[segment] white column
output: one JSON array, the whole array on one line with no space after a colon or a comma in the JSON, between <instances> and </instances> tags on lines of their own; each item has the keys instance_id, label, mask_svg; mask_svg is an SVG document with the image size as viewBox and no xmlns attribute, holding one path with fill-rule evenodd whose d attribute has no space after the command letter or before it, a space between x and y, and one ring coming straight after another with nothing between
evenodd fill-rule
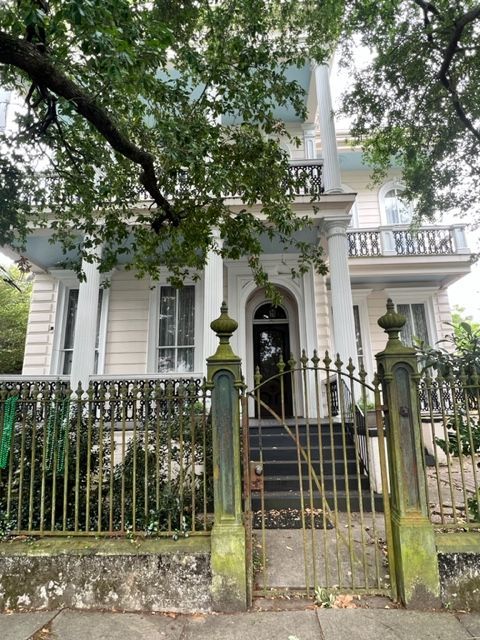
<instances>
[{"instance_id":1,"label":"white column","mask_svg":"<svg viewBox=\"0 0 480 640\"><path fill-rule=\"evenodd\" d=\"M322 154L324 162L323 167L323 173L325 189L325 193L338 193L342 192L341 183L341 176L337 145L329 78L329 69L328 65L317 65L315 70L318 111L322 149Z\"/></svg>"},{"instance_id":2,"label":"white column","mask_svg":"<svg viewBox=\"0 0 480 640\"><path fill-rule=\"evenodd\" d=\"M350 357L352 359L354 366L358 368L352 294L348 262L348 244L346 232L349 220L330 220L325 222L326 235L328 244L329 264L332 311L333 317L333 329L335 357L338 352L342 361L347 365Z\"/></svg>"},{"instance_id":3,"label":"white column","mask_svg":"<svg viewBox=\"0 0 480 640\"><path fill-rule=\"evenodd\" d=\"M215 353L218 345L218 339L210 327L210 323L220 315L220 310L223 300L223 257L213 250L209 250L208 256L204 271L204 297L203 310L204 320L203 347L202 370L206 368L206 359ZM220 237L218 230L213 230L212 234L214 237L217 246L220 250L224 242Z\"/></svg>"},{"instance_id":4,"label":"white column","mask_svg":"<svg viewBox=\"0 0 480 640\"><path fill-rule=\"evenodd\" d=\"M89 377L94 373L99 291L100 277L96 262L90 263L83 260L82 269L87 279L79 284L78 304L75 328L73 354L70 378L74 390L80 381L84 390L88 387Z\"/></svg>"}]
</instances>

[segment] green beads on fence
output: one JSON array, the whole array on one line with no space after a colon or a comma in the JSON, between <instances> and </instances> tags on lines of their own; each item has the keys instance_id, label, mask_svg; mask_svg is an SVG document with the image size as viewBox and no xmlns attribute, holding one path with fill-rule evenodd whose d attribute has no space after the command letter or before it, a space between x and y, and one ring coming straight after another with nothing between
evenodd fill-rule
<instances>
[{"instance_id":1,"label":"green beads on fence","mask_svg":"<svg viewBox=\"0 0 480 640\"><path fill-rule=\"evenodd\" d=\"M18 396L17 395L9 397L5 402L3 428L0 446L0 469L5 469L8 463L12 439L13 428L15 421L15 415Z\"/></svg>"}]
</instances>

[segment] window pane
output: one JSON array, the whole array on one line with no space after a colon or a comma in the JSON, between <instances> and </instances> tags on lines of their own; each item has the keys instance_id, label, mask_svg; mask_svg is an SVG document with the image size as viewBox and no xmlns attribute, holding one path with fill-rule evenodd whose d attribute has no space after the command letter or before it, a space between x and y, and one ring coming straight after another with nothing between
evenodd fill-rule
<instances>
[{"instance_id":1,"label":"window pane","mask_svg":"<svg viewBox=\"0 0 480 640\"><path fill-rule=\"evenodd\" d=\"M415 304L401 304L397 305L397 310L407 318L407 322L401 331L401 338L403 342L409 346L413 345L415 341L414 339L418 339L428 343L429 339L427 327L427 323L425 307L424 303L419 303Z\"/></svg>"},{"instance_id":2,"label":"window pane","mask_svg":"<svg viewBox=\"0 0 480 640\"><path fill-rule=\"evenodd\" d=\"M360 320L359 313L359 309L358 305L354 305L353 308L354 320L356 343L358 362L359 366L364 365L364 360L363 345L362 341Z\"/></svg>"},{"instance_id":3,"label":"window pane","mask_svg":"<svg viewBox=\"0 0 480 640\"><path fill-rule=\"evenodd\" d=\"M165 373L175 371L175 356L176 348L160 348L158 354L158 372Z\"/></svg>"},{"instance_id":4,"label":"window pane","mask_svg":"<svg viewBox=\"0 0 480 640\"><path fill-rule=\"evenodd\" d=\"M409 304L397 304L397 311L406 317L406 323L402 329L400 335L402 342L409 346L413 346L413 338L414 334L410 306Z\"/></svg>"},{"instance_id":5,"label":"window pane","mask_svg":"<svg viewBox=\"0 0 480 640\"><path fill-rule=\"evenodd\" d=\"M287 319L287 314L283 307L279 306L275 306L269 303L266 303L259 307L255 313L254 318L256 320L272 320Z\"/></svg>"},{"instance_id":6,"label":"window pane","mask_svg":"<svg viewBox=\"0 0 480 640\"><path fill-rule=\"evenodd\" d=\"M195 286L186 286L178 290L169 286L161 286L160 291L160 300L158 368L158 372L186 372L193 371L194 366L195 320Z\"/></svg>"},{"instance_id":7,"label":"window pane","mask_svg":"<svg viewBox=\"0 0 480 640\"><path fill-rule=\"evenodd\" d=\"M176 311L176 291L173 287L163 286L160 289L159 330L159 346L168 346L175 345L175 333Z\"/></svg>"},{"instance_id":8,"label":"window pane","mask_svg":"<svg viewBox=\"0 0 480 640\"><path fill-rule=\"evenodd\" d=\"M78 305L78 290L72 289L69 290L67 308L63 349L73 349L76 317Z\"/></svg>"},{"instance_id":9,"label":"window pane","mask_svg":"<svg viewBox=\"0 0 480 640\"><path fill-rule=\"evenodd\" d=\"M400 222L398 214L397 204L397 200L395 190L390 190L385 194L384 198L385 210L386 214L387 224L399 224Z\"/></svg>"},{"instance_id":10,"label":"window pane","mask_svg":"<svg viewBox=\"0 0 480 640\"><path fill-rule=\"evenodd\" d=\"M177 362L176 371L180 373L185 373L194 371L194 348L192 347L190 348L179 348L177 351Z\"/></svg>"},{"instance_id":11,"label":"window pane","mask_svg":"<svg viewBox=\"0 0 480 640\"><path fill-rule=\"evenodd\" d=\"M424 304L411 304L412 310L414 333L415 337L427 343L429 342L425 309Z\"/></svg>"},{"instance_id":12,"label":"window pane","mask_svg":"<svg viewBox=\"0 0 480 640\"><path fill-rule=\"evenodd\" d=\"M101 321L102 302L103 300L103 289L100 289L99 292L98 304L97 315L96 339L95 346L96 350L100 349L99 348L100 329Z\"/></svg>"},{"instance_id":13,"label":"window pane","mask_svg":"<svg viewBox=\"0 0 480 640\"><path fill-rule=\"evenodd\" d=\"M195 290L194 286L186 286L178 291L178 326L177 345L182 346L194 346L194 316Z\"/></svg>"},{"instance_id":14,"label":"window pane","mask_svg":"<svg viewBox=\"0 0 480 640\"><path fill-rule=\"evenodd\" d=\"M402 190L395 188L390 190L385 194L384 199L385 210L386 214L387 224L410 224L412 217L412 212L410 204L402 199Z\"/></svg>"},{"instance_id":15,"label":"window pane","mask_svg":"<svg viewBox=\"0 0 480 640\"><path fill-rule=\"evenodd\" d=\"M73 358L73 352L74 351L70 350L69 351L65 351L63 355L63 361L62 374L67 375L71 373L72 362Z\"/></svg>"}]
</instances>

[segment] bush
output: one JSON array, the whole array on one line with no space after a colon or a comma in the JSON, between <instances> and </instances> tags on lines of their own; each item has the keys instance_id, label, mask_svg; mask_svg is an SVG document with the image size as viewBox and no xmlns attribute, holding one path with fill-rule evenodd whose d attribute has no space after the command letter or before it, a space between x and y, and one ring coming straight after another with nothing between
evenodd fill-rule
<instances>
[{"instance_id":1,"label":"bush","mask_svg":"<svg viewBox=\"0 0 480 640\"><path fill-rule=\"evenodd\" d=\"M179 443L179 420L169 421L170 453L166 441L167 435L162 431L159 448L154 429L164 429L166 424L149 425L146 446L145 441L145 427L139 421L135 437L130 431L122 461L118 445L112 444L109 430L105 424L101 447L98 423L91 425L85 416L78 416L75 404L67 417L62 402L47 406L46 416L37 416L38 408L29 404L28 415L15 423L7 468L0 471L0 536L14 530L94 531L98 529L115 533L134 529L152 535L169 530L186 530L192 527L192 500L203 508L204 488L200 478L192 473L192 465L203 465L203 450L199 447L192 452L192 439L187 420L182 421L182 448ZM208 473L207 501L211 499L211 474L209 468ZM205 455L211 465L211 444L208 440ZM10 487L8 492L10 466L12 471ZM112 452L116 463L111 467Z\"/></svg>"}]
</instances>

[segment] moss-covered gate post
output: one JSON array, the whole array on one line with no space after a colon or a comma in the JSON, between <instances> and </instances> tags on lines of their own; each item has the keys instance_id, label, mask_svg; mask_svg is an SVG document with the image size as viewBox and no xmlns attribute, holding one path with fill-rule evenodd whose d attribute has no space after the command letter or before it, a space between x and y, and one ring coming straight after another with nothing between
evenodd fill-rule
<instances>
[{"instance_id":1,"label":"moss-covered gate post","mask_svg":"<svg viewBox=\"0 0 480 640\"><path fill-rule=\"evenodd\" d=\"M388 555L395 565L390 572L396 576L397 593L405 605L418 608L428 608L440 605L440 584L434 532L429 516L427 499L425 466L422 448L421 428L417 386L419 375L415 350L406 346L400 341L399 334L406 321L405 317L395 312L393 301L389 299L387 303L387 313L377 321L389 336L385 350L376 355L379 376L381 381L386 414L386 426L390 479L393 552Z\"/></svg>"},{"instance_id":2,"label":"moss-covered gate post","mask_svg":"<svg viewBox=\"0 0 480 640\"><path fill-rule=\"evenodd\" d=\"M211 538L212 597L214 609L221 611L236 611L245 610L247 606L246 554L245 533L242 517L240 434L240 405L239 396L242 383L240 358L234 354L230 344L230 337L238 326L237 322L229 317L227 306L223 303L220 317L213 321L210 326L220 339L216 353L207 359L207 381L212 391L212 407L211 411L212 425L213 457L214 521Z\"/></svg>"}]
</instances>

